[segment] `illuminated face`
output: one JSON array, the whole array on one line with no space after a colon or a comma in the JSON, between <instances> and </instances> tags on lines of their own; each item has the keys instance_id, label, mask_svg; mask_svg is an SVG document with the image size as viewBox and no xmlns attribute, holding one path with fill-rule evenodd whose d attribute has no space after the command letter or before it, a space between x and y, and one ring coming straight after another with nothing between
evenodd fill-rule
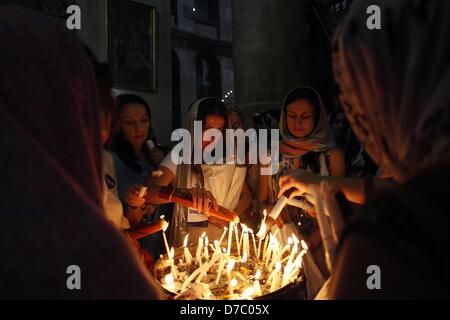
<instances>
[{"instance_id":1,"label":"illuminated face","mask_svg":"<svg viewBox=\"0 0 450 320\"><path fill-rule=\"evenodd\" d=\"M228 114L228 120L230 128L235 130L240 129L244 130L244 125L243 120L239 114L240 113L234 112L232 112Z\"/></svg>"},{"instance_id":2,"label":"illuminated face","mask_svg":"<svg viewBox=\"0 0 450 320\"><path fill-rule=\"evenodd\" d=\"M150 119L146 109L144 105L140 104L127 104L123 109L120 115L119 122L119 128L123 135L124 139L128 141L132 145L135 150L140 150L147 139L151 124L150 123Z\"/></svg>"},{"instance_id":3,"label":"illuminated face","mask_svg":"<svg viewBox=\"0 0 450 320\"><path fill-rule=\"evenodd\" d=\"M286 113L287 126L290 134L296 138L300 138L305 137L311 134L314 128L314 108L313 104L309 101L305 99L301 99L293 102L289 104L286 108L287 114Z\"/></svg>"},{"instance_id":4,"label":"illuminated face","mask_svg":"<svg viewBox=\"0 0 450 320\"><path fill-rule=\"evenodd\" d=\"M203 126L203 130L204 132L210 129L216 129L222 132L224 131L225 125L225 120L223 117L216 115L208 115L205 120ZM202 139L202 150L204 150L207 146L213 142L214 142L214 138L212 138L211 141L206 141Z\"/></svg>"}]
</instances>

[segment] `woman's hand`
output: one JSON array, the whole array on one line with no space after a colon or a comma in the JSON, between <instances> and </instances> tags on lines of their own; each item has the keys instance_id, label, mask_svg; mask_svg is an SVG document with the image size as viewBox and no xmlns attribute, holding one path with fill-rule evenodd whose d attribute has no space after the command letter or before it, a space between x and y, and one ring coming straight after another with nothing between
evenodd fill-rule
<instances>
[{"instance_id":1,"label":"woman's hand","mask_svg":"<svg viewBox=\"0 0 450 320\"><path fill-rule=\"evenodd\" d=\"M159 165L164 158L165 156L164 152L160 149L155 147L150 150L149 151L149 159L151 163L155 165Z\"/></svg>"},{"instance_id":2,"label":"woman's hand","mask_svg":"<svg viewBox=\"0 0 450 320\"><path fill-rule=\"evenodd\" d=\"M208 213L211 205L213 206L215 210L218 210L218 205L216 200L212 194L208 191L203 189L197 188L191 188L193 189L188 189L187 192L191 193L193 204L193 208L207 215L208 217Z\"/></svg>"},{"instance_id":3,"label":"woman's hand","mask_svg":"<svg viewBox=\"0 0 450 320\"><path fill-rule=\"evenodd\" d=\"M309 172L302 170L293 170L288 172L280 178L279 184L280 188L279 197L287 191L292 188L297 189L289 195L291 199L295 197L302 196L309 194L309 188L312 186L319 185L321 181L328 179L328 177L313 174Z\"/></svg>"},{"instance_id":4,"label":"woman's hand","mask_svg":"<svg viewBox=\"0 0 450 320\"><path fill-rule=\"evenodd\" d=\"M145 198L143 197L139 197L139 195L141 188L140 186L132 186L127 192L126 197L126 201L129 206L134 207L138 207L138 208L142 207L145 203Z\"/></svg>"}]
</instances>

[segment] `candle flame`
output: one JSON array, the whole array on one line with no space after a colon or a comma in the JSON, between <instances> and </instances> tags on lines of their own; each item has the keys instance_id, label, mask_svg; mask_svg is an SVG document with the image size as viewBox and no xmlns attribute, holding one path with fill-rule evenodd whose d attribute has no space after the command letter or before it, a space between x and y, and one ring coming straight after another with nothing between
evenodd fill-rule
<instances>
[{"instance_id":1,"label":"candle flame","mask_svg":"<svg viewBox=\"0 0 450 320\"><path fill-rule=\"evenodd\" d=\"M205 238L206 234L206 232L203 232L201 236L201 238Z\"/></svg>"},{"instance_id":2,"label":"candle flame","mask_svg":"<svg viewBox=\"0 0 450 320\"><path fill-rule=\"evenodd\" d=\"M162 221L162 229L164 233L167 229L169 225L169 223L167 221L163 220Z\"/></svg>"},{"instance_id":3,"label":"candle flame","mask_svg":"<svg viewBox=\"0 0 450 320\"><path fill-rule=\"evenodd\" d=\"M225 232L229 230L228 229L225 225L224 230Z\"/></svg>"},{"instance_id":4,"label":"candle flame","mask_svg":"<svg viewBox=\"0 0 450 320\"><path fill-rule=\"evenodd\" d=\"M188 233L185 237L183 245L185 247L187 247L189 235Z\"/></svg>"},{"instance_id":5,"label":"candle flame","mask_svg":"<svg viewBox=\"0 0 450 320\"><path fill-rule=\"evenodd\" d=\"M291 236L293 240L293 241L295 244L299 244L300 242L296 236L294 235L296 234L292 234Z\"/></svg>"},{"instance_id":6,"label":"candle flame","mask_svg":"<svg viewBox=\"0 0 450 320\"><path fill-rule=\"evenodd\" d=\"M169 255L170 259L173 259L174 257L174 250L173 246L170 250L170 254Z\"/></svg>"},{"instance_id":7,"label":"candle flame","mask_svg":"<svg viewBox=\"0 0 450 320\"><path fill-rule=\"evenodd\" d=\"M308 250L308 247L305 241L303 240L301 240L301 244L303 249L306 250Z\"/></svg>"},{"instance_id":8,"label":"candle flame","mask_svg":"<svg viewBox=\"0 0 450 320\"><path fill-rule=\"evenodd\" d=\"M255 280L259 280L259 279L261 275L261 270L258 269L258 270L255 275Z\"/></svg>"},{"instance_id":9,"label":"candle flame","mask_svg":"<svg viewBox=\"0 0 450 320\"><path fill-rule=\"evenodd\" d=\"M265 208L263 212L264 217L265 219L267 215L267 211Z\"/></svg>"},{"instance_id":10,"label":"candle flame","mask_svg":"<svg viewBox=\"0 0 450 320\"><path fill-rule=\"evenodd\" d=\"M259 231L257 234L258 237L261 238L265 235L266 231L267 228L265 223L263 222Z\"/></svg>"},{"instance_id":11,"label":"candle flame","mask_svg":"<svg viewBox=\"0 0 450 320\"><path fill-rule=\"evenodd\" d=\"M165 218L165 215L161 215L160 218L162 220L166 219Z\"/></svg>"},{"instance_id":12,"label":"candle flame","mask_svg":"<svg viewBox=\"0 0 450 320\"><path fill-rule=\"evenodd\" d=\"M237 286L238 282L236 278L233 278L230 282L230 286L233 287Z\"/></svg>"}]
</instances>

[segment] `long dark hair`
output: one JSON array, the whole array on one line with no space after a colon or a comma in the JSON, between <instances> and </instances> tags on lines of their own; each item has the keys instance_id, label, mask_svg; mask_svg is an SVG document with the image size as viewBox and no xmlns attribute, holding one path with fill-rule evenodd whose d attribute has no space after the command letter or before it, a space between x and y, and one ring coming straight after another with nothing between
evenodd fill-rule
<instances>
[{"instance_id":1,"label":"long dark hair","mask_svg":"<svg viewBox=\"0 0 450 320\"><path fill-rule=\"evenodd\" d=\"M313 132L316 128L320 119L321 105L320 97L316 91L311 88L307 87L301 87L291 93L286 99L283 108L287 108L288 105L298 100L307 100L312 104L314 109L313 116L314 125ZM316 152L309 152L302 156L302 167L306 167L310 169L314 174L320 174L320 153ZM325 159L327 160L327 166L329 166L329 159ZM285 116L287 116L287 112L285 112Z\"/></svg>"},{"instance_id":2,"label":"long dark hair","mask_svg":"<svg viewBox=\"0 0 450 320\"><path fill-rule=\"evenodd\" d=\"M127 141L119 130L118 125L121 113L128 104L139 104L144 106L148 115L151 124L151 111L147 102L139 96L134 94L122 94L116 97L116 107L117 111L114 120L114 134L111 140L110 147L111 151L115 152L117 155L125 164L127 166L138 174L142 172L143 168L135 154L134 149L131 144ZM149 149L145 142L142 146L143 154L148 158ZM155 140L150 127L149 130L148 135L146 140Z\"/></svg>"}]
</instances>

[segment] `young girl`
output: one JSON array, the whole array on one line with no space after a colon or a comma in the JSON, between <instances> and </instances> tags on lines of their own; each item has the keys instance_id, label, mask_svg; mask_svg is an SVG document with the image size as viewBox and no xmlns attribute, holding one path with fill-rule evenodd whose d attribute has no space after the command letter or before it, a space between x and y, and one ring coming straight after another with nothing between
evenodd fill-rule
<instances>
[{"instance_id":1,"label":"young girl","mask_svg":"<svg viewBox=\"0 0 450 320\"><path fill-rule=\"evenodd\" d=\"M295 169L301 169L325 176L343 176L345 172L345 164L343 155L335 146L325 109L321 98L317 91L309 87L299 87L290 91L283 102L280 120L280 131L282 138L280 145L280 158L279 171L274 176L261 176L259 199L263 209L267 209L268 214L278 198L279 186L279 178L289 171ZM317 237L311 237L318 229L312 218L302 210L294 207L286 206L277 222L280 228L286 223L295 226L302 236L317 245L320 238L317 232Z\"/></svg>"},{"instance_id":2,"label":"young girl","mask_svg":"<svg viewBox=\"0 0 450 320\"><path fill-rule=\"evenodd\" d=\"M174 210L171 226L171 235L173 246L178 247L182 245L185 235L189 232L191 240L196 241L205 231L210 242L218 240L223 232L223 228L227 223L212 217L204 215L207 211L210 204L215 206L219 205L234 211L239 214L245 211L250 204L251 198L248 188L245 183L246 167L233 164L216 164L212 165L204 164L177 164L172 161L172 155L169 153L160 165L161 176L150 176L145 184L167 186L171 183L175 188L188 189L192 195L197 208L189 208L176 204ZM225 133L227 117L227 113L224 104L217 98L205 98L194 102L188 117L188 127L192 137L194 138L194 121L202 121L203 132L209 129L217 129ZM202 151L211 143L202 137L201 145ZM164 203L159 199L150 197L146 200L152 203Z\"/></svg>"}]
</instances>

